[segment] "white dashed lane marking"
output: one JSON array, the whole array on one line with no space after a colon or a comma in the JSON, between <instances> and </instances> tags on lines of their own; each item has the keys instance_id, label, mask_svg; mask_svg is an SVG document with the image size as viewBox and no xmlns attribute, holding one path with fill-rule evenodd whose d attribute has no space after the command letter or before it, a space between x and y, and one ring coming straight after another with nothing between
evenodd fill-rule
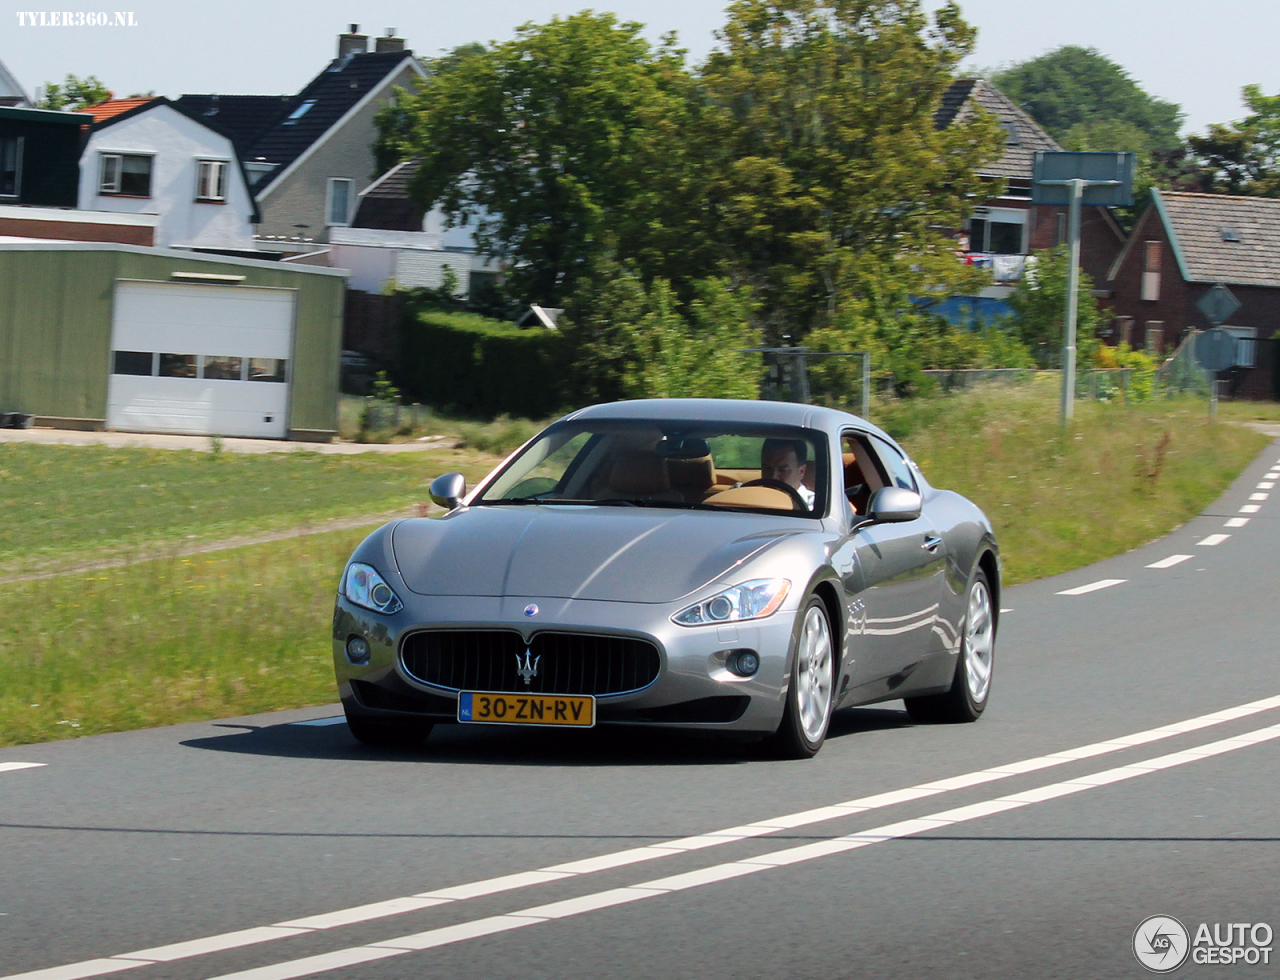
<instances>
[{"instance_id":1,"label":"white dashed lane marking","mask_svg":"<svg viewBox=\"0 0 1280 980\"><path fill-rule=\"evenodd\" d=\"M1260 505L1254 504L1244 504L1239 509L1239 513L1250 513L1250 514L1259 512L1261 508Z\"/></svg>"},{"instance_id":2,"label":"white dashed lane marking","mask_svg":"<svg viewBox=\"0 0 1280 980\"><path fill-rule=\"evenodd\" d=\"M1273 489L1275 485L1274 481L1267 480L1258 483L1255 489L1262 490L1268 490Z\"/></svg>"},{"instance_id":3,"label":"white dashed lane marking","mask_svg":"<svg viewBox=\"0 0 1280 980\"><path fill-rule=\"evenodd\" d=\"M698 835L601 855L592 858L315 915L169 945L6 976L0 980L84 980L160 962L171 962L212 952L259 944L309 931L319 931L380 919L437 905L506 892L544 882L618 868L790 830L1068 764L1191 733L1280 707L1280 694L1145 731L883 793Z\"/></svg>"},{"instance_id":4,"label":"white dashed lane marking","mask_svg":"<svg viewBox=\"0 0 1280 980\"><path fill-rule=\"evenodd\" d=\"M1215 546L1230 538L1231 534L1219 533L1215 533L1207 536L1196 543L1200 546Z\"/></svg>"},{"instance_id":5,"label":"white dashed lane marking","mask_svg":"<svg viewBox=\"0 0 1280 980\"><path fill-rule=\"evenodd\" d=\"M7 772L35 768L44 767L48 764L41 763L19 762L8 762L6 763L0 763L0 772Z\"/></svg>"},{"instance_id":6,"label":"white dashed lane marking","mask_svg":"<svg viewBox=\"0 0 1280 980\"><path fill-rule=\"evenodd\" d=\"M1124 583L1129 580L1121 579L1104 579L1092 583L1066 590L1059 591L1056 595L1075 596L1090 593Z\"/></svg>"},{"instance_id":7,"label":"white dashed lane marking","mask_svg":"<svg viewBox=\"0 0 1280 980\"><path fill-rule=\"evenodd\" d=\"M1235 517L1229 519L1224 523L1224 527L1238 528L1247 525L1250 519L1242 517Z\"/></svg>"},{"instance_id":8,"label":"white dashed lane marking","mask_svg":"<svg viewBox=\"0 0 1280 980\"><path fill-rule=\"evenodd\" d=\"M324 727L345 723L346 719L344 715L296 722L290 723L295 726Z\"/></svg>"},{"instance_id":9,"label":"white dashed lane marking","mask_svg":"<svg viewBox=\"0 0 1280 980\"><path fill-rule=\"evenodd\" d=\"M1268 500L1269 494L1264 492L1257 492L1250 494L1249 499L1251 501L1263 501Z\"/></svg>"},{"instance_id":10,"label":"white dashed lane marking","mask_svg":"<svg viewBox=\"0 0 1280 980\"><path fill-rule=\"evenodd\" d=\"M1176 554L1149 564L1144 567L1155 569L1164 569L1172 567L1182 562L1190 559L1193 555L1181 554Z\"/></svg>"}]
</instances>

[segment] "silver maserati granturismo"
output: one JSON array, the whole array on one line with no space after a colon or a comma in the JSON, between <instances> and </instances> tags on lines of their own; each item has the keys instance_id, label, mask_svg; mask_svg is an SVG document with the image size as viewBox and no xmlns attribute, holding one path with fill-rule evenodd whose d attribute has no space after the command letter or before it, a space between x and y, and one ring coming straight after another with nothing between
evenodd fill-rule
<instances>
[{"instance_id":1,"label":"silver maserati granturismo","mask_svg":"<svg viewBox=\"0 0 1280 980\"><path fill-rule=\"evenodd\" d=\"M342 574L333 621L333 650L339 692L351 733L368 745L417 744L439 723L577 727L624 725L707 730L765 739L772 753L803 759L820 750L834 710L900 698L916 722L976 721L990 698L1001 567L992 525L977 506L954 492L934 488L892 438L859 417L830 409L766 401L663 399L602 404L564 416L515 452L469 493L461 474L445 474L431 484L431 497L449 511L441 517L396 520L375 531L357 548Z\"/></svg>"}]
</instances>

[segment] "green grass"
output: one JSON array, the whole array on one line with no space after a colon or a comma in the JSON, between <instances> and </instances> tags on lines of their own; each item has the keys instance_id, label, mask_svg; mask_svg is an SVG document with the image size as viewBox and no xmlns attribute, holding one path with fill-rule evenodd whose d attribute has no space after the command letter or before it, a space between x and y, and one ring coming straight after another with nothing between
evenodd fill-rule
<instances>
[{"instance_id":1,"label":"green grass","mask_svg":"<svg viewBox=\"0 0 1280 980\"><path fill-rule=\"evenodd\" d=\"M457 468L472 482L490 469L495 458L474 451L456 450L386 454L330 455L311 453L245 454L0 443L0 524L0 571L15 572L33 561L46 564L53 559L83 560L120 551L147 550L158 543L224 537L308 526L325 520L409 508L428 499L427 484L436 476Z\"/></svg>"},{"instance_id":2,"label":"green grass","mask_svg":"<svg viewBox=\"0 0 1280 980\"><path fill-rule=\"evenodd\" d=\"M934 400L934 405L908 405L903 411L911 415L894 419L886 409L887 429L908 430L902 442L934 485L958 491L976 502L991 517L1001 548L1007 585L1063 572L1125 552L1159 537L1205 509L1269 442L1268 437L1225 420L1209 421L1204 401L1156 401L1135 405L1077 402L1072 424L1064 431L1058 424L1057 390L1050 384L1013 388L993 388ZM927 425L913 424L927 416Z\"/></svg>"},{"instance_id":3,"label":"green grass","mask_svg":"<svg viewBox=\"0 0 1280 980\"><path fill-rule=\"evenodd\" d=\"M333 594L342 564L368 529L324 533L190 557L142 561L117 569L0 586L0 746L333 702L334 698L329 633ZM1208 422L1204 403L1158 402L1132 406L1081 403L1067 432L1058 427L1056 391L1034 386L995 389L880 407L875 419L898 434L934 484L964 492L988 511L999 535L1008 584L1056 573L1126 551L1166 532L1203 509L1266 444L1268 438L1228 421ZM0 535L11 568L15 559L81 543L90 548L169 535L233 533L298 524L302 515L372 510L424 497L424 480L448 468L487 467L488 460L468 451L383 457L210 457L189 453L0 445L0 487L11 519Z\"/></svg>"},{"instance_id":4,"label":"green grass","mask_svg":"<svg viewBox=\"0 0 1280 980\"><path fill-rule=\"evenodd\" d=\"M360 396L342 395L339 406L339 433L343 439L368 443L389 443L410 441L426 436L447 436L460 448L468 448L505 457L560 416L534 420L500 415L491 421L485 421L444 416L422 406L417 407L416 423L414 406L399 406L400 423L396 424L396 406L392 404L374 404L371 421L365 414L370 401Z\"/></svg>"},{"instance_id":5,"label":"green grass","mask_svg":"<svg viewBox=\"0 0 1280 980\"><path fill-rule=\"evenodd\" d=\"M336 698L329 641L333 598L339 574L352 549L371 528L321 534L183 559L163 559L100 572L4 586L0 592L6 610L0 635L0 745L20 744L332 702Z\"/></svg>"}]
</instances>

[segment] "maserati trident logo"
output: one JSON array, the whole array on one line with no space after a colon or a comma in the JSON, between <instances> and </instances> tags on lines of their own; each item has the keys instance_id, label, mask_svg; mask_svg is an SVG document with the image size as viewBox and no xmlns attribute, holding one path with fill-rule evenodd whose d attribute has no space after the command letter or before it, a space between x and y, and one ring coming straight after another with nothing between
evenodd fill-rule
<instances>
[{"instance_id":1,"label":"maserati trident logo","mask_svg":"<svg viewBox=\"0 0 1280 980\"><path fill-rule=\"evenodd\" d=\"M531 686L532 679L537 676L541 656L533 657L530 649L526 649L522 659L520 654L516 653L517 663L517 673L523 679L527 686Z\"/></svg>"}]
</instances>

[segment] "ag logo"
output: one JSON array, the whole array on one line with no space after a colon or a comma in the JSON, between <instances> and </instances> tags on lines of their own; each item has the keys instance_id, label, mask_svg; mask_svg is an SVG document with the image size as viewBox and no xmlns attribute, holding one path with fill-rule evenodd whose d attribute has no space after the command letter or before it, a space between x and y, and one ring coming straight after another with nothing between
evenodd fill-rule
<instances>
[{"instance_id":1,"label":"ag logo","mask_svg":"<svg viewBox=\"0 0 1280 980\"><path fill-rule=\"evenodd\" d=\"M1186 962L1191 940L1186 929L1178 919L1165 915L1153 915L1142 921L1133 934L1133 951L1140 964L1146 969L1155 973L1170 973Z\"/></svg>"}]
</instances>

